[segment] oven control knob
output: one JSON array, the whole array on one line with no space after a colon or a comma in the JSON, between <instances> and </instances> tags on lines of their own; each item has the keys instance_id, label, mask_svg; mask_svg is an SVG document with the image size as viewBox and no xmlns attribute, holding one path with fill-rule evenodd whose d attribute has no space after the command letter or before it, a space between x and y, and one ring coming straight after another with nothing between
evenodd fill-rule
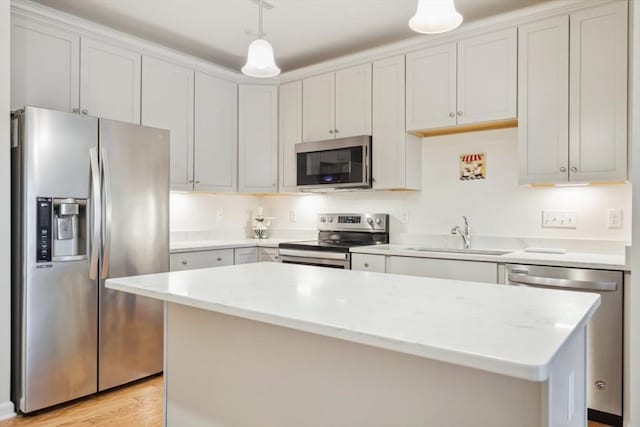
<instances>
[{"instance_id":1,"label":"oven control knob","mask_svg":"<svg viewBox=\"0 0 640 427\"><path fill-rule=\"evenodd\" d=\"M375 219L375 223L379 225L382 221L381 222L381 217L380 219L379 217Z\"/></svg>"},{"instance_id":2,"label":"oven control knob","mask_svg":"<svg viewBox=\"0 0 640 427\"><path fill-rule=\"evenodd\" d=\"M331 223L333 222L333 217L329 217L328 221Z\"/></svg>"},{"instance_id":3,"label":"oven control knob","mask_svg":"<svg viewBox=\"0 0 640 427\"><path fill-rule=\"evenodd\" d=\"M374 221L372 218L367 218L367 220L366 220L369 225L372 225Z\"/></svg>"}]
</instances>

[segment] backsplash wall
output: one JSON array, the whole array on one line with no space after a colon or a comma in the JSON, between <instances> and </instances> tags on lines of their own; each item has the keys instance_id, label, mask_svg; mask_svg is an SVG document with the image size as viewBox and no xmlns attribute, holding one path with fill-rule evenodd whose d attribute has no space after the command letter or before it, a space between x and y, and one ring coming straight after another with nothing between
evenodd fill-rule
<instances>
[{"instance_id":1,"label":"backsplash wall","mask_svg":"<svg viewBox=\"0 0 640 427\"><path fill-rule=\"evenodd\" d=\"M316 216L318 212L387 212L391 214L391 232L417 234L448 234L452 227L461 223L461 215L469 216L473 234L491 236L588 239L629 241L631 234L631 184L603 185L576 187L528 187L518 185L517 129L497 130L427 138L423 139L422 192L341 192L318 195L284 196L278 195L261 197L259 201L265 208L266 214L276 217L273 228L292 229L315 228ZM460 154L486 153L487 179L474 181L462 181L458 179ZM577 229L550 229L541 227L542 209L577 211ZM623 226L619 229L609 229L607 225L607 208L620 208L623 212ZM408 223L401 222L404 213L408 213ZM295 210L295 222L290 221L291 210Z\"/></svg>"}]
</instances>

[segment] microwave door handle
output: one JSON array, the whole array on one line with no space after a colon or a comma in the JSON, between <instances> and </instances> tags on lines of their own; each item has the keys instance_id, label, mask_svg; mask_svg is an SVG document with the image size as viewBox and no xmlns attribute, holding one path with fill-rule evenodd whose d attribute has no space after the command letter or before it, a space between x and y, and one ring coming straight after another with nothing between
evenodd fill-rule
<instances>
[{"instance_id":1,"label":"microwave door handle","mask_svg":"<svg viewBox=\"0 0 640 427\"><path fill-rule=\"evenodd\" d=\"M91 148L89 151L91 178L91 198L93 206L92 209L92 217L93 221L92 228L91 250L90 261L89 278L94 281L97 277L99 253L100 228L101 224L100 197L100 169L98 158L97 148Z\"/></svg>"},{"instance_id":2,"label":"microwave door handle","mask_svg":"<svg viewBox=\"0 0 640 427\"><path fill-rule=\"evenodd\" d=\"M363 163L365 180L365 184L369 184L369 168L370 170L369 161L368 147L366 144L364 147L364 154L365 158Z\"/></svg>"},{"instance_id":3,"label":"microwave door handle","mask_svg":"<svg viewBox=\"0 0 640 427\"><path fill-rule=\"evenodd\" d=\"M102 271L101 278L106 279L109 274L110 261L111 241L112 204L111 181L111 171L108 157L104 149L101 149L102 171L104 183L104 200L105 204L104 219L104 241Z\"/></svg>"}]
</instances>

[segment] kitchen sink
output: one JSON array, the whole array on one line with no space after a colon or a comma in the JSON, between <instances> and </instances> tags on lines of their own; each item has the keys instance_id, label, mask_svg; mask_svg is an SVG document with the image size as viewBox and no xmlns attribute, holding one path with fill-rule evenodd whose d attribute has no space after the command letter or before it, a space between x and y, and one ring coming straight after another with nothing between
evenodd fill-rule
<instances>
[{"instance_id":1,"label":"kitchen sink","mask_svg":"<svg viewBox=\"0 0 640 427\"><path fill-rule=\"evenodd\" d=\"M498 250L484 249L472 249L474 248L466 249L442 248L414 247L407 247L403 250L414 251L428 252L441 253L453 253L464 254L487 255L497 255L495 256L504 255L510 253L511 251Z\"/></svg>"}]
</instances>

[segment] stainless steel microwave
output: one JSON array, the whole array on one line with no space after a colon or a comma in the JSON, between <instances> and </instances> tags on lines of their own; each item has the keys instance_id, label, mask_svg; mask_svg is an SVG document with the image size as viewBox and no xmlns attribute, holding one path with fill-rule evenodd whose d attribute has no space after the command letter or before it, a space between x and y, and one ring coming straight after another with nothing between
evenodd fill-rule
<instances>
[{"instance_id":1,"label":"stainless steel microwave","mask_svg":"<svg viewBox=\"0 0 640 427\"><path fill-rule=\"evenodd\" d=\"M302 190L318 191L336 189L362 189L371 188L371 136L366 135L322 141L296 144L296 162L297 186Z\"/></svg>"}]
</instances>

